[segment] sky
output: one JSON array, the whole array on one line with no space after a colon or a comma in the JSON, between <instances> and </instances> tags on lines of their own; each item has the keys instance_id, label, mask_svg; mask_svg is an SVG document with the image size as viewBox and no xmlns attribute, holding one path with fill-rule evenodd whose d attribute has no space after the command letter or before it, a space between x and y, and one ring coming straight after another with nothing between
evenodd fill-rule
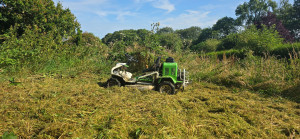
<instances>
[{"instance_id":1,"label":"sky","mask_svg":"<svg viewBox=\"0 0 300 139\"><path fill-rule=\"evenodd\" d=\"M73 14L74 14L81 25L81 29L84 31L90 32L99 37L102 38L108 33L112 33L119 30L132 29L146 29L150 30L152 23L160 22L160 28L165 27L172 27L174 30L188 28L192 26L198 26L202 28L211 27L221 18L226 16L236 18L235 14L235 10L238 5L248 1L249 0L54 0L54 2L61 2L64 8L69 8Z\"/></svg>"}]
</instances>

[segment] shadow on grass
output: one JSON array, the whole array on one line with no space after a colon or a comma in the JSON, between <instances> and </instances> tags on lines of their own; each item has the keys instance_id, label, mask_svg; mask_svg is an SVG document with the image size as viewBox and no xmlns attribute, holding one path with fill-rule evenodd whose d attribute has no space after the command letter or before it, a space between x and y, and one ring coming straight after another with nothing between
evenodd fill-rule
<instances>
[{"instance_id":1,"label":"shadow on grass","mask_svg":"<svg viewBox=\"0 0 300 139\"><path fill-rule=\"evenodd\" d=\"M300 103L300 82L298 82L298 84L283 91L282 91L281 95L286 98L290 100L295 102Z\"/></svg>"},{"instance_id":2,"label":"shadow on grass","mask_svg":"<svg viewBox=\"0 0 300 139\"><path fill-rule=\"evenodd\" d=\"M251 87L247 87L240 82L230 79L223 78L225 79L220 78L217 82L211 82L217 85L221 85L226 87L229 88L233 88L248 89L256 93L258 92L262 97L272 97L276 96L285 98L291 101L298 103L300 103L300 82L296 83L295 85L288 88L284 90L282 90L271 82L266 82L258 83Z\"/></svg>"},{"instance_id":3,"label":"shadow on grass","mask_svg":"<svg viewBox=\"0 0 300 139\"><path fill-rule=\"evenodd\" d=\"M99 87L107 88L106 87L107 83L105 82L99 82L97 83Z\"/></svg>"},{"instance_id":4,"label":"shadow on grass","mask_svg":"<svg viewBox=\"0 0 300 139\"><path fill-rule=\"evenodd\" d=\"M254 89L253 91L260 93L261 96L264 97L271 97L275 96L282 97L294 102L299 103L300 103L300 82L295 85L286 89L281 91L278 89L277 89L270 87L266 87L262 89Z\"/></svg>"}]
</instances>

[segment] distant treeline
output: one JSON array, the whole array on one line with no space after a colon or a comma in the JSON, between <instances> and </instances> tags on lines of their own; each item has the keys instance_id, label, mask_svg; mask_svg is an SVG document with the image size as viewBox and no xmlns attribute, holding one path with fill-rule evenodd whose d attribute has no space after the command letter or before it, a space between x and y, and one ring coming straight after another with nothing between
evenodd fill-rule
<instances>
[{"instance_id":1,"label":"distant treeline","mask_svg":"<svg viewBox=\"0 0 300 139\"><path fill-rule=\"evenodd\" d=\"M51 0L0 0L0 68L12 69L17 71L29 67L31 71L43 71L52 67L76 64L84 59L93 59L96 57L106 62L120 61L124 61L124 53L130 53L139 59L142 64L150 63L155 55L162 55L168 51L173 52L193 52L210 56L214 56L233 55L239 58L243 58L250 54L257 56L274 55L279 58L289 58L299 54L300 46L300 0L296 0L291 5L288 0L281 0L279 4L271 0L251 0L240 5L236 9L237 18L225 17L221 18L210 28L191 27L186 29L174 30L170 27L166 27L160 28L160 23L155 23L151 25L151 30L142 29L134 30L122 30L107 34L104 38L100 39L90 33L82 33L80 26L75 17L69 9L64 9L61 3L56 4Z\"/></svg>"}]
</instances>

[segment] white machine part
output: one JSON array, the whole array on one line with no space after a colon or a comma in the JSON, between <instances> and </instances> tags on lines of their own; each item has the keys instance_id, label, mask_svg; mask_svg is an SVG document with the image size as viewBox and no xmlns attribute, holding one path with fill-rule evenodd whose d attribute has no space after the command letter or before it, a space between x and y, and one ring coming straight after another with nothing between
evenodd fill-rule
<instances>
[{"instance_id":1,"label":"white machine part","mask_svg":"<svg viewBox=\"0 0 300 139\"><path fill-rule=\"evenodd\" d=\"M111 74L117 75L122 77L126 80L127 80L131 79L132 75L133 74L124 70L120 70L121 67L123 66L128 67L126 63L117 63L116 66L111 69Z\"/></svg>"}]
</instances>

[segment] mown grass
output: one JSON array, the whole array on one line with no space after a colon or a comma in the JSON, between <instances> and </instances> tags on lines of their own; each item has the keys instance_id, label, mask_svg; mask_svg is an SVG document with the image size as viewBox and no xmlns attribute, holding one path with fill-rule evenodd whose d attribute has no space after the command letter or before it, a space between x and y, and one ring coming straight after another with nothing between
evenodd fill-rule
<instances>
[{"instance_id":1,"label":"mown grass","mask_svg":"<svg viewBox=\"0 0 300 139\"><path fill-rule=\"evenodd\" d=\"M299 138L300 126L300 104L285 99L281 97L264 97L257 93L252 93L243 89L229 89L223 86L219 86L212 84L195 82L188 87L186 91L173 95L167 95L152 91L148 91L142 92L138 90L124 87L108 89L102 87L97 84L99 81L104 82L106 78L102 78L96 74L87 73L83 73L75 77L59 76L34 76L15 79L22 84L12 85L7 81L0 81L0 135L6 131L13 132L20 138L136 138Z\"/></svg>"}]
</instances>

